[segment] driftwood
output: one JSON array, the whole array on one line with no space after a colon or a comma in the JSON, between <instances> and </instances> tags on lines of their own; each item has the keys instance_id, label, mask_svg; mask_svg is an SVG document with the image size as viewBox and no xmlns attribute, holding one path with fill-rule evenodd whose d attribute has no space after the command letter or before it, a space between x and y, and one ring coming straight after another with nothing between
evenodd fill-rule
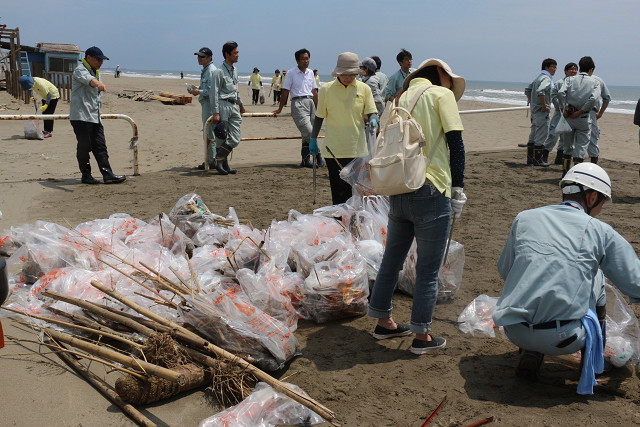
<instances>
[{"instance_id":1,"label":"driftwood","mask_svg":"<svg viewBox=\"0 0 640 427\"><path fill-rule=\"evenodd\" d=\"M297 402L311 409L323 418L335 425L339 425L334 421L336 416L334 412L309 397L302 394L294 390L243 359L201 338L194 333L179 325L152 312L146 308L142 307L118 293L98 282L94 280L90 283L98 289L136 311L146 317L171 328L178 332L196 339L202 343L202 348L208 352L239 366L260 380L268 384L277 391L281 392Z\"/></svg>"},{"instance_id":2,"label":"driftwood","mask_svg":"<svg viewBox=\"0 0 640 427\"><path fill-rule=\"evenodd\" d=\"M158 93L161 97L170 98L175 100L182 104L191 103L192 101L192 96L177 94L162 91Z\"/></svg>"},{"instance_id":3,"label":"driftwood","mask_svg":"<svg viewBox=\"0 0 640 427\"><path fill-rule=\"evenodd\" d=\"M152 378L148 380L141 380L129 375L122 377L116 380L115 387L116 391L121 398L126 402L137 405L147 404L171 397L181 392L204 386L211 383L213 374L210 369L206 369L199 365L193 364L189 364L170 369L176 373L184 377L185 381L181 386L175 382L160 378Z\"/></svg>"}]
</instances>

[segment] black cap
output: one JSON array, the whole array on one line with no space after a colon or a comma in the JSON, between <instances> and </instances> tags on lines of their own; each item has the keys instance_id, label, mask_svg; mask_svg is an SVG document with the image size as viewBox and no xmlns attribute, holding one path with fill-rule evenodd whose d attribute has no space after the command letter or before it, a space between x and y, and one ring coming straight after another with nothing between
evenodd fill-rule
<instances>
[{"instance_id":1,"label":"black cap","mask_svg":"<svg viewBox=\"0 0 640 427\"><path fill-rule=\"evenodd\" d=\"M224 122L220 121L214 128L214 134L217 138L226 140L227 136L227 133L226 128Z\"/></svg>"},{"instance_id":2,"label":"black cap","mask_svg":"<svg viewBox=\"0 0 640 427\"><path fill-rule=\"evenodd\" d=\"M101 49L95 46L92 46L85 51L85 56L91 56L100 59L105 60L109 60L109 58L104 55Z\"/></svg>"},{"instance_id":3,"label":"black cap","mask_svg":"<svg viewBox=\"0 0 640 427\"><path fill-rule=\"evenodd\" d=\"M194 53L194 55L198 55L200 57L212 57L213 55L212 50L207 47L202 47L198 52Z\"/></svg>"}]
</instances>

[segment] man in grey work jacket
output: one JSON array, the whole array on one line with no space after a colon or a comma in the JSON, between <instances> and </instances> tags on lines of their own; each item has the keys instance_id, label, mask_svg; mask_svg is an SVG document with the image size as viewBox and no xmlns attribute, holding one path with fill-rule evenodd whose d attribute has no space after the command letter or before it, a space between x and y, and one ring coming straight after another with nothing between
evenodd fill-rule
<instances>
[{"instance_id":1,"label":"man in grey work jacket","mask_svg":"<svg viewBox=\"0 0 640 427\"><path fill-rule=\"evenodd\" d=\"M104 60L109 60L98 47L94 46L86 50L85 57L72 73L72 84L69 119L77 139L77 160L82 175L81 182L92 185L99 184L98 180L92 177L89 152L93 154L103 178L104 184L117 184L126 181L126 175L116 175L112 172L108 157L105 137L100 115L102 95L106 90L106 86L101 81L99 70Z\"/></svg>"},{"instance_id":2,"label":"man in grey work jacket","mask_svg":"<svg viewBox=\"0 0 640 427\"><path fill-rule=\"evenodd\" d=\"M192 87L187 91L191 94L199 97L198 99L201 105L201 114L203 126L203 131L207 120L212 115L210 99L210 95L212 83L212 76L216 68L212 63L212 51L207 47L203 47L199 51L193 54L198 56L198 64L202 66L200 83L197 88ZM209 164L213 165L215 159L216 143L214 133L214 126L210 124L208 137L209 139ZM197 169L204 170L205 165L203 162Z\"/></svg>"},{"instance_id":3,"label":"man in grey work jacket","mask_svg":"<svg viewBox=\"0 0 640 427\"><path fill-rule=\"evenodd\" d=\"M575 76L566 78L564 83L558 91L558 101L563 111L563 115L572 129L571 134L573 138L574 148L572 154L574 165L583 162L591 139L592 119L591 110L595 108L597 100L600 95L600 85L598 80L590 76L589 71L593 72L594 64L590 57L583 57L579 62L579 74Z\"/></svg>"},{"instance_id":4,"label":"man in grey work jacket","mask_svg":"<svg viewBox=\"0 0 640 427\"><path fill-rule=\"evenodd\" d=\"M611 183L607 174L600 166L590 163L581 163L570 169L561 182L564 203L523 211L516 217L498 263L498 269L505 282L502 294L497 303L493 316L496 326L503 326L507 337L523 351L517 371L518 375L533 379L537 376L545 355L571 354L584 348L590 336L587 315L596 334L600 332L600 347L605 339L604 321L606 314L605 276L634 302L640 302L640 261L632 246L609 225L596 219L606 202L611 199ZM592 343L598 344L598 340L592 339Z\"/></svg>"},{"instance_id":5,"label":"man in grey work jacket","mask_svg":"<svg viewBox=\"0 0 640 427\"><path fill-rule=\"evenodd\" d=\"M552 77L555 73L557 67L557 63L554 59L548 58L542 61L542 71L524 91L530 105L531 115L531 129L529 139L527 146L527 164L537 166L549 166L548 162L543 157L544 145L548 137L550 120L549 113L551 105L551 93L553 86Z\"/></svg>"},{"instance_id":6,"label":"man in grey work jacket","mask_svg":"<svg viewBox=\"0 0 640 427\"><path fill-rule=\"evenodd\" d=\"M238 72L234 64L238 62L239 56L238 43L230 41L223 45L222 50L224 60L220 67L214 71L212 89L210 96L212 121L216 127L214 131L216 139L216 151L214 166L220 175L234 174L238 171L229 167L228 158L232 151L239 145L241 137L241 129L242 115L245 111L238 90Z\"/></svg>"},{"instance_id":7,"label":"man in grey work jacket","mask_svg":"<svg viewBox=\"0 0 640 427\"><path fill-rule=\"evenodd\" d=\"M601 118L608 106L611 100L611 95L603 79L600 77L593 74L595 67L595 65L591 57L585 56L580 60L590 61L591 68L587 73L594 79L598 81L600 89L594 107L590 112L591 119L592 123L591 128L590 141L587 150L587 154L589 155L591 163L597 163L598 161L600 150L599 151L598 141L600 138L600 129L597 121Z\"/></svg>"}]
</instances>

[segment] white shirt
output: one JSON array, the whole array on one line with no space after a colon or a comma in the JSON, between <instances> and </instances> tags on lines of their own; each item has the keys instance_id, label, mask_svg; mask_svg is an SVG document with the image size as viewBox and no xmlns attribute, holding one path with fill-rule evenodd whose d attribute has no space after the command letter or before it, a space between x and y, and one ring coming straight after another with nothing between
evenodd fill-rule
<instances>
[{"instance_id":1,"label":"white shirt","mask_svg":"<svg viewBox=\"0 0 640 427\"><path fill-rule=\"evenodd\" d=\"M290 98L301 96L312 96L312 89L317 89L317 86L314 75L312 70L308 68L304 73L297 67L295 67L287 72L284 83L283 88L290 91Z\"/></svg>"}]
</instances>

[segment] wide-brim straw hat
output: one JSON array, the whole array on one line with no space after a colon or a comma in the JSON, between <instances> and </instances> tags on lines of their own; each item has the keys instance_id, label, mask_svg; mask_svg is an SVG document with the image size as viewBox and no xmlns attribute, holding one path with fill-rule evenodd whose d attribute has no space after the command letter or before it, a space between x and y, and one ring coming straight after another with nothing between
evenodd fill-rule
<instances>
[{"instance_id":1,"label":"wide-brim straw hat","mask_svg":"<svg viewBox=\"0 0 640 427\"><path fill-rule=\"evenodd\" d=\"M415 78L420 71L429 66L439 66L452 78L453 86L452 90L457 102L462 96L466 87L466 82L464 78L453 73L449 65L440 59L435 58L431 58L422 62L417 69L406 77L403 84L403 90L405 91L408 89L410 81Z\"/></svg>"},{"instance_id":2,"label":"wide-brim straw hat","mask_svg":"<svg viewBox=\"0 0 640 427\"><path fill-rule=\"evenodd\" d=\"M360 62L357 54L350 52L343 52L338 56L337 65L331 73L333 77L344 74L360 74Z\"/></svg>"}]
</instances>

